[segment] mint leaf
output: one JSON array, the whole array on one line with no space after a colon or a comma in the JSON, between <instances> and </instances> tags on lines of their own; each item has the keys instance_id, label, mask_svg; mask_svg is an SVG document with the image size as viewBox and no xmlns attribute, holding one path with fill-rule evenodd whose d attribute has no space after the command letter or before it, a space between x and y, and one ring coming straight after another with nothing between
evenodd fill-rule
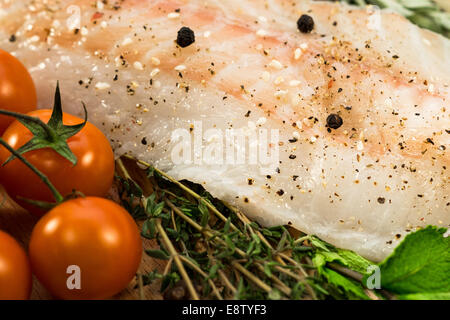
<instances>
[{"instance_id":1,"label":"mint leaf","mask_svg":"<svg viewBox=\"0 0 450 320\"><path fill-rule=\"evenodd\" d=\"M345 266L364 275L368 273L368 269L371 265L375 264L370 261L362 257L353 251L342 249L336 248L337 252L340 257L341 258L337 261L339 262Z\"/></svg>"},{"instance_id":2,"label":"mint leaf","mask_svg":"<svg viewBox=\"0 0 450 320\"><path fill-rule=\"evenodd\" d=\"M387 259L380 264L381 278L381 284L382 288L398 294L437 293L443 293L448 294L450 290L450 237L444 238L445 229L429 226L407 236Z\"/></svg>"},{"instance_id":3,"label":"mint leaf","mask_svg":"<svg viewBox=\"0 0 450 320\"><path fill-rule=\"evenodd\" d=\"M331 285L337 289L339 293L351 299L370 299L366 294L363 287L360 283L345 276L327 267L326 268L327 263L336 262L358 272L363 271L360 273L367 274L367 266L372 265L369 261L361 257L355 253L349 250L337 249L331 246L330 250L327 248L328 244L324 243L319 247L326 248L327 251L316 249L317 250L312 259L314 265L317 269L319 275L323 277L329 285Z\"/></svg>"},{"instance_id":4,"label":"mint leaf","mask_svg":"<svg viewBox=\"0 0 450 320\"><path fill-rule=\"evenodd\" d=\"M360 273L364 275L368 274L368 267L374 264L373 263L354 252L349 250L337 248L328 243L321 240L315 237L311 237L311 243L316 249L316 253L313 259L317 268L322 268L327 263L336 262L350 269Z\"/></svg>"},{"instance_id":5,"label":"mint leaf","mask_svg":"<svg viewBox=\"0 0 450 320\"><path fill-rule=\"evenodd\" d=\"M445 292L447 293L427 293L407 294L398 296L397 298L401 300L450 300L450 292Z\"/></svg>"},{"instance_id":6,"label":"mint leaf","mask_svg":"<svg viewBox=\"0 0 450 320\"><path fill-rule=\"evenodd\" d=\"M368 300L370 299L365 293L363 288L361 284L344 276L333 270L328 268L323 268L321 274L325 277L329 284L333 285L337 288L350 299L361 299Z\"/></svg>"}]
</instances>

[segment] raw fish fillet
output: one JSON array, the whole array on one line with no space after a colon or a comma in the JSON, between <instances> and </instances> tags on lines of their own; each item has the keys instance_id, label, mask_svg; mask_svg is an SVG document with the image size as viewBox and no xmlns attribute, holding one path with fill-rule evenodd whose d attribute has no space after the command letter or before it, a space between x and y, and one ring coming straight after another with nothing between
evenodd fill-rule
<instances>
[{"instance_id":1,"label":"raw fish fillet","mask_svg":"<svg viewBox=\"0 0 450 320\"><path fill-rule=\"evenodd\" d=\"M211 194L238 207L253 218L266 225L289 224L304 232L316 235L337 246L353 250L373 260L385 258L408 232L429 224L448 227L450 222L449 170L450 112L450 40L417 27L399 15L370 8L362 9L337 3L323 2L268 0L125 0L121 1L65 0L0 0L0 48L12 52L28 67L37 86L40 108L51 107L56 81L60 81L65 111L78 115L82 115L81 100L87 104L90 120L108 136L118 156L127 152L153 164L178 179L185 179L202 184ZM180 147L180 140L173 132L187 132L192 138L191 154L182 161L174 161L174 150ZM226 139L227 129L235 129L249 138L260 131L267 132L268 141L264 141L262 132L255 144L243 145ZM195 42L183 49L176 44L177 32L184 25L195 32ZM297 19L303 14L311 15L315 23L312 33L301 33L297 28ZM243 158L238 161L225 156L227 146ZM279 141L270 139L277 131ZM264 155L275 161L263 162ZM335 121L326 124L331 114ZM343 124L334 129L340 118Z\"/></svg>"}]
</instances>

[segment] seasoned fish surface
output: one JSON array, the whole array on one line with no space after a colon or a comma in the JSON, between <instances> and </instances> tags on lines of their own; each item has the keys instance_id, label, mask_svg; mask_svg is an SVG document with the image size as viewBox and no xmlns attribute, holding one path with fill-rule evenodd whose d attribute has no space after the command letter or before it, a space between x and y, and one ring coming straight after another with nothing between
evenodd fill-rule
<instances>
[{"instance_id":1,"label":"seasoned fish surface","mask_svg":"<svg viewBox=\"0 0 450 320\"><path fill-rule=\"evenodd\" d=\"M81 101L87 104L90 119L110 138L117 156L127 152L152 163L178 179L187 179L201 184L215 196L236 206L265 225L289 224L305 232L315 234L337 246L352 249L369 258L379 260L388 255L404 236L418 227L430 224L448 227L450 222L449 172L450 108L450 41L432 32L420 29L396 14L326 2L268 0L264 1L235 0L140 0L112 1L0 0L0 48L12 52L29 68L38 89L39 107L51 107L56 80L60 81L64 110L77 115L82 114ZM195 33L195 42L183 48L176 44L177 33L184 25ZM256 144L241 145L225 138L231 129L237 130L247 138L258 137ZM309 33L300 33L296 21L303 13L314 19L314 29ZM183 161L174 161L184 131L192 143ZM228 146L236 151L232 160L225 155ZM275 156L269 164L261 160L270 154ZM268 141L263 141L263 132L267 133Z\"/></svg>"}]
</instances>

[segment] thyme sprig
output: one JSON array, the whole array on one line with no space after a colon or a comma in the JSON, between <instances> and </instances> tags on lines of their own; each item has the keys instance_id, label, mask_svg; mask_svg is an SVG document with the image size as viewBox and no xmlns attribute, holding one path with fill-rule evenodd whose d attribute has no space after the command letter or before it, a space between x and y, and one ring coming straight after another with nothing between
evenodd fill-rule
<instances>
[{"instance_id":1,"label":"thyme sprig","mask_svg":"<svg viewBox=\"0 0 450 320\"><path fill-rule=\"evenodd\" d=\"M159 280L161 284L161 292L166 298L175 299L321 299L331 298L340 299L352 298L379 299L378 295L364 288L359 282L364 275L336 261L321 267L347 279L358 290L356 295L347 292L322 275L316 264L317 253L328 251L332 253L333 247L313 236L299 232L287 226L280 226L265 228L247 218L244 213L227 203L215 199L200 186L186 181L179 182L164 172L142 161L136 160L129 156L124 156L117 161L117 178L121 203L136 219L142 222L141 236L148 239L156 239L159 249L146 250L147 255L153 258L168 261L162 274L155 270L147 274L138 275L139 291L144 286Z\"/></svg>"}]
</instances>

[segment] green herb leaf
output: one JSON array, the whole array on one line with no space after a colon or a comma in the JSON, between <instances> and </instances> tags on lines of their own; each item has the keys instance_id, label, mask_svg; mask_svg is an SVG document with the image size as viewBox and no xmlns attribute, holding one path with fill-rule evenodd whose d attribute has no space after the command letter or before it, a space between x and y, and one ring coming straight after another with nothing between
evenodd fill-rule
<instances>
[{"instance_id":1,"label":"green herb leaf","mask_svg":"<svg viewBox=\"0 0 450 320\"><path fill-rule=\"evenodd\" d=\"M368 300L369 298L365 293L363 288L361 284L342 275L331 269L327 268L322 268L321 274L327 279L328 283L333 285L342 291L348 298L353 299L361 299Z\"/></svg>"},{"instance_id":2,"label":"green herb leaf","mask_svg":"<svg viewBox=\"0 0 450 320\"><path fill-rule=\"evenodd\" d=\"M368 273L368 269L373 263L354 252L349 250L342 249L336 248L336 251L340 258L337 261L343 265L351 269L364 275Z\"/></svg>"},{"instance_id":3,"label":"green herb leaf","mask_svg":"<svg viewBox=\"0 0 450 320\"><path fill-rule=\"evenodd\" d=\"M151 257L163 260L169 260L170 256L165 253L164 251L155 249L156 250L150 249L146 250L145 249L146 254Z\"/></svg>"},{"instance_id":4,"label":"green herb leaf","mask_svg":"<svg viewBox=\"0 0 450 320\"><path fill-rule=\"evenodd\" d=\"M311 237L311 244L316 247L317 252L314 257L313 260L318 268L324 267L326 263L337 262L340 264L364 275L368 273L368 267L374 264L373 263L354 252L349 250L337 248L315 237Z\"/></svg>"},{"instance_id":5,"label":"green herb leaf","mask_svg":"<svg viewBox=\"0 0 450 320\"><path fill-rule=\"evenodd\" d=\"M381 278L381 287L395 293L401 294L434 293L443 293L448 294L450 290L450 237L443 237L446 229L429 226L407 236L387 259L380 264Z\"/></svg>"},{"instance_id":6,"label":"green herb leaf","mask_svg":"<svg viewBox=\"0 0 450 320\"><path fill-rule=\"evenodd\" d=\"M201 214L201 226L204 227L208 224L209 218L209 211L206 205L203 201L200 201L198 208Z\"/></svg>"},{"instance_id":7,"label":"green herb leaf","mask_svg":"<svg viewBox=\"0 0 450 320\"><path fill-rule=\"evenodd\" d=\"M154 239L156 235L157 231L156 224L154 219L148 219L143 223L141 235L146 238L149 239Z\"/></svg>"},{"instance_id":8,"label":"green herb leaf","mask_svg":"<svg viewBox=\"0 0 450 320\"><path fill-rule=\"evenodd\" d=\"M450 292L446 292L448 293L423 293L411 294L399 295L397 298L401 300L450 300Z\"/></svg>"}]
</instances>

